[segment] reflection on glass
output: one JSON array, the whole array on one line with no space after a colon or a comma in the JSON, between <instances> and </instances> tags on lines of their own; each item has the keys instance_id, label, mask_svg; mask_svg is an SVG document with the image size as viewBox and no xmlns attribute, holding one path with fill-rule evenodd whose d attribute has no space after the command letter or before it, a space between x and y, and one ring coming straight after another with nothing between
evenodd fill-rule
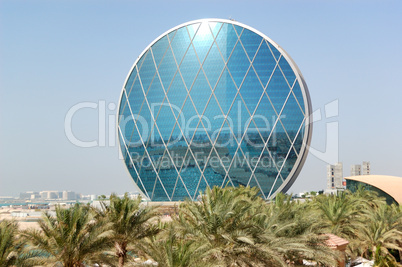
<instances>
[{"instance_id":1,"label":"reflection on glass","mask_svg":"<svg viewBox=\"0 0 402 267\"><path fill-rule=\"evenodd\" d=\"M231 185L258 186L263 197L268 198L275 194L294 169L302 148L305 114L304 100L297 76L285 58L271 43L252 31L230 23L204 21L179 28L162 37L145 52L131 73L124 88L119 111L119 134L121 150L128 169L134 181L151 200L158 201L194 199L207 187Z\"/></svg>"}]
</instances>

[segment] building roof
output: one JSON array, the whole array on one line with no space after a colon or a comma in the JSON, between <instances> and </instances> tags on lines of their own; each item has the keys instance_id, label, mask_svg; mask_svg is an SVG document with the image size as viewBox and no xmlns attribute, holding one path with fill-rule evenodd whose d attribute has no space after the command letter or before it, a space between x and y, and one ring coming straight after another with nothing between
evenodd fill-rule
<instances>
[{"instance_id":1,"label":"building roof","mask_svg":"<svg viewBox=\"0 0 402 267\"><path fill-rule=\"evenodd\" d=\"M340 247L345 246L349 243L348 241L340 237L333 234L324 234L329 237L326 241L327 246L332 248L336 248Z\"/></svg>"},{"instance_id":2,"label":"building roof","mask_svg":"<svg viewBox=\"0 0 402 267\"><path fill-rule=\"evenodd\" d=\"M346 180L352 180L368 184L377 188L383 191L389 195L397 202L402 205L402 179L401 177L381 175L358 175L360 176L355 176L345 177Z\"/></svg>"}]
</instances>

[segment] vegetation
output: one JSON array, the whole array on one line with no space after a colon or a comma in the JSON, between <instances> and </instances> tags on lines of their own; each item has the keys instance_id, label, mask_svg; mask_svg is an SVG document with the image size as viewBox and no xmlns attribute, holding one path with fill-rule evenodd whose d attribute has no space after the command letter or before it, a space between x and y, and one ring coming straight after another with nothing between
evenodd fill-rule
<instances>
[{"instance_id":1,"label":"vegetation","mask_svg":"<svg viewBox=\"0 0 402 267\"><path fill-rule=\"evenodd\" d=\"M115 249L115 254L118 259L119 266L124 266L127 256L128 251L133 250L141 244L141 242L144 238L154 236L158 231L157 225L153 219L155 219L157 215L155 207L141 207L141 196L134 200L130 199L126 193L122 198L120 198L113 194L110 197L108 205L103 201L102 209L97 212L98 220L108 224L108 228L110 231L109 240L113 245Z\"/></svg>"},{"instance_id":2,"label":"vegetation","mask_svg":"<svg viewBox=\"0 0 402 267\"><path fill-rule=\"evenodd\" d=\"M99 263L104 263L110 261L103 252L109 248L107 242L111 235L104 223L101 221L94 220L93 214L89 206L76 204L67 210L60 207L56 207L56 216L54 217L47 213L42 216L42 220L39 223L40 230L36 230L30 229L21 233L22 236L32 248L41 254L33 258L36 260L36 265L41 264L56 266L60 265L67 267L80 267L86 264Z\"/></svg>"},{"instance_id":3,"label":"vegetation","mask_svg":"<svg viewBox=\"0 0 402 267\"><path fill-rule=\"evenodd\" d=\"M40 265L78 267L96 264L100 266L136 266L147 260L157 262L160 267L187 266L191 267L206 266L301 266L304 260L315 262L321 266L335 266L342 256L326 245L327 234L331 233L348 240L347 256L352 259L360 256L374 260L376 266L398 266L402 253L402 208L395 204L387 205L384 199L378 198L375 193L361 189L354 193L346 191L337 195L317 195L303 202L293 200L291 196L278 194L274 200L267 203L260 197L256 188L243 187L235 188L228 187L223 189L216 187L205 191L200 197L200 201L194 202L188 200L181 203L168 221L161 222L157 207L151 207L142 203L140 198L132 199L126 194L121 198L115 195L103 199L102 209L95 209L87 205L77 204L70 208L56 207L55 217L45 212L39 224L39 230L18 231L18 223L11 221L0 221L0 266L36 266Z\"/></svg>"}]
</instances>

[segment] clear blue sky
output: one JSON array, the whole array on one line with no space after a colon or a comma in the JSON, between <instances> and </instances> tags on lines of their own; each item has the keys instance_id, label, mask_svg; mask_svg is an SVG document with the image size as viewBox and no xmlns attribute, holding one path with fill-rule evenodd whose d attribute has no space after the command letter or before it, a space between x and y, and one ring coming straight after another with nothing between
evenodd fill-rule
<instances>
[{"instance_id":1,"label":"clear blue sky","mask_svg":"<svg viewBox=\"0 0 402 267\"><path fill-rule=\"evenodd\" d=\"M0 195L14 195L27 190L71 190L82 193L104 194L136 190L122 163L118 158L118 146L86 148L75 147L67 138L64 129L65 116L70 108L81 101L117 103L125 77L137 57L150 42L167 30L181 23L202 18L233 18L264 33L284 48L297 63L308 84L314 109L321 109L333 100L339 100L339 116L319 121L315 124L312 146L318 150L325 150L326 122L339 122L339 160L344 163L344 176L349 175L350 165L370 160L373 174L402 175L401 160L402 104L402 1L328 1L168 1L60 1L12 0L0 2ZM324 189L326 185L326 163L310 154L300 175L289 192ZM73 117L73 133L82 140L95 140L98 135L98 115L96 110L87 109L79 112ZM107 110L107 116L116 112Z\"/></svg>"}]
</instances>

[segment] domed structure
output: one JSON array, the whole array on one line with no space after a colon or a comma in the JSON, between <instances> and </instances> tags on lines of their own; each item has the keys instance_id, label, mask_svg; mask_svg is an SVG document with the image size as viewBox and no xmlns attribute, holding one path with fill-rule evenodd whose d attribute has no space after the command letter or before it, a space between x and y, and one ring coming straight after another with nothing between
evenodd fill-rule
<instances>
[{"instance_id":1,"label":"domed structure","mask_svg":"<svg viewBox=\"0 0 402 267\"><path fill-rule=\"evenodd\" d=\"M196 199L200 191L204 191L207 186L258 186L264 199L272 198L279 192L286 192L296 178L307 156L307 148L311 138L312 127L310 123L311 105L307 87L297 66L281 47L261 33L243 24L230 20L206 19L189 22L168 30L149 45L136 60L124 84L119 105L118 132L121 150L127 169L140 190L152 201L177 201L185 198Z\"/></svg>"}]
</instances>

